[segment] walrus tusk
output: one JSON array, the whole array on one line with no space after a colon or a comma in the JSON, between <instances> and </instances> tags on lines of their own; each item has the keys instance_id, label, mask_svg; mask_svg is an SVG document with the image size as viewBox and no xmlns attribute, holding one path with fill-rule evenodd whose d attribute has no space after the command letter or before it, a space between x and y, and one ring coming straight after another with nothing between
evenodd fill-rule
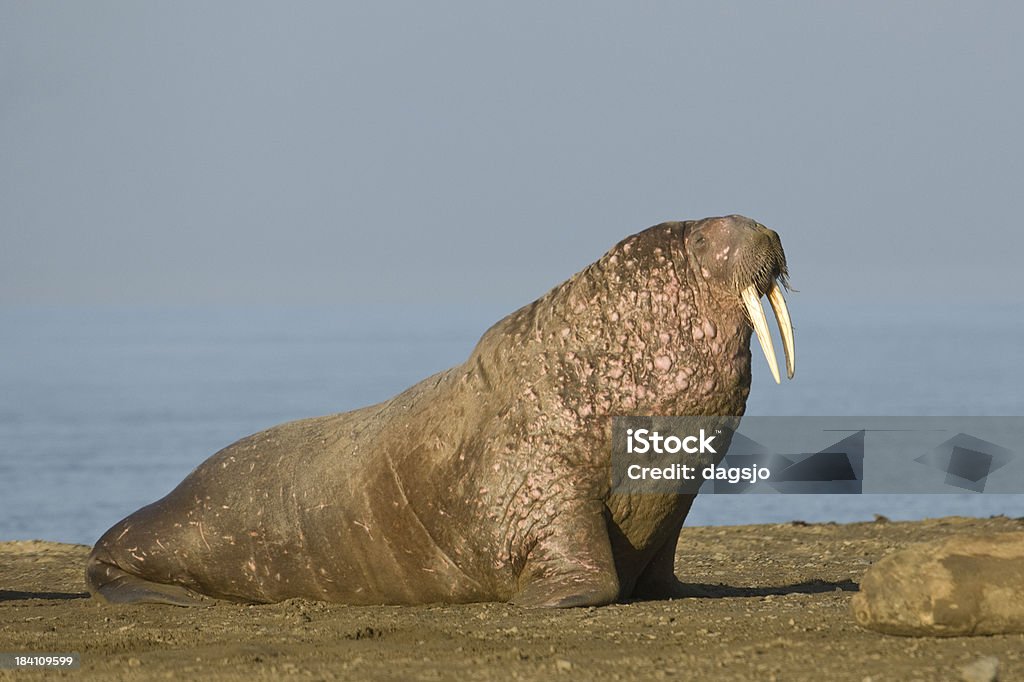
<instances>
[{"instance_id":1,"label":"walrus tusk","mask_svg":"<svg viewBox=\"0 0 1024 682\"><path fill-rule=\"evenodd\" d=\"M776 383L781 383L775 352L765 316L755 285L751 284L742 291L742 297L751 322Z\"/></svg>"},{"instance_id":2,"label":"walrus tusk","mask_svg":"<svg viewBox=\"0 0 1024 682\"><path fill-rule=\"evenodd\" d=\"M778 283L773 281L768 293L768 298L779 326L785 355L787 374L789 380L793 378L795 371L795 352L793 328L787 305Z\"/></svg>"}]
</instances>

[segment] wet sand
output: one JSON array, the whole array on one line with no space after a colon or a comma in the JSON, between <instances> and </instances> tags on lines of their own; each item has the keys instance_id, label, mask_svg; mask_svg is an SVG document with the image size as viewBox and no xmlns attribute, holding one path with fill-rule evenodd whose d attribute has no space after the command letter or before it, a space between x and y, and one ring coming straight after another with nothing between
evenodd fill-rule
<instances>
[{"instance_id":1,"label":"wet sand","mask_svg":"<svg viewBox=\"0 0 1024 682\"><path fill-rule=\"evenodd\" d=\"M972 519L953 517L919 522L880 522L851 524L800 524L684 528L679 545L676 573L704 596L669 601L629 603L600 608L534 611L496 604L408 607L354 607L296 600L258 607L223 603L207 608L99 605L87 597L81 576L88 547L37 541L0 543L0 652L80 652L81 669L49 672L44 675L105 679L270 679L381 680L718 679L741 680L963 680L961 668L988 656L998 657L1001 680L1024 679L1024 635L940 639L891 637L860 629L854 623L848 605L863 572L879 558L906 545L958 533L1024 530L1024 519ZM41 674L0 669L0 679L39 679Z\"/></svg>"}]
</instances>

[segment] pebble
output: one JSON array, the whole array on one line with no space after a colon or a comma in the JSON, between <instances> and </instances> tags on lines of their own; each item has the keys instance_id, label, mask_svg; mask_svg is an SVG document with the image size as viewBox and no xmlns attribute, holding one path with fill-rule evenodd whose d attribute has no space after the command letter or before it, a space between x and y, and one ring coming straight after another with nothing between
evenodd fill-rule
<instances>
[{"instance_id":1,"label":"pebble","mask_svg":"<svg viewBox=\"0 0 1024 682\"><path fill-rule=\"evenodd\" d=\"M994 682L998 679L999 663L999 659L994 656L988 656L978 659L964 666L960 669L962 679L966 682Z\"/></svg>"}]
</instances>

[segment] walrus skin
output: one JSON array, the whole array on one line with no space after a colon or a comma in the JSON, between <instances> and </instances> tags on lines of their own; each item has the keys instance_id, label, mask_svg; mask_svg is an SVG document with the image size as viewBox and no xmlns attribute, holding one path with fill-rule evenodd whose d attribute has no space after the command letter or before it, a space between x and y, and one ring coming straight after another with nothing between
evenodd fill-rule
<instances>
[{"instance_id":1,"label":"walrus skin","mask_svg":"<svg viewBox=\"0 0 1024 682\"><path fill-rule=\"evenodd\" d=\"M86 572L90 593L108 602L202 603L205 595L234 601L271 602L297 597L353 604L455 603L500 600L526 606L599 606L632 596L669 597L685 593L673 570L677 537L694 495L613 495L610 490L611 415L742 415L749 390L751 321L741 291L754 300L763 327L762 295L781 297L777 282L786 283L786 264L778 234L745 217L730 216L660 224L623 240L597 262L488 329L464 364L429 377L388 401L351 412L287 423L242 439L206 460L167 496L117 523L95 545ZM792 335L789 327L786 364L792 376Z\"/></svg>"}]
</instances>

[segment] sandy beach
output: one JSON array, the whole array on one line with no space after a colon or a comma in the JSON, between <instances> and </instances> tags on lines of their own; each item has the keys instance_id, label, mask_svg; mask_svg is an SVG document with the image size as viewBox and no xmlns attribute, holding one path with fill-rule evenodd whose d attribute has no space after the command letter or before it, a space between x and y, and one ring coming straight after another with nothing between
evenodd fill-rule
<instances>
[{"instance_id":1,"label":"sandy beach","mask_svg":"<svg viewBox=\"0 0 1024 682\"><path fill-rule=\"evenodd\" d=\"M196 609L156 606L111 607L98 604L86 595L81 572L89 547L37 541L0 542L0 652L78 652L82 668L48 674L101 679L327 679L417 680L678 679L785 680L963 680L962 668L988 656L999 658L999 680L1024 679L1024 635L950 638L908 638L884 636L855 626L848 605L865 570L878 559L909 544L959 533L1024 530L1024 520L1001 517L978 519L951 517L923 521L844 524L792 524L683 528L676 572L704 596L671 601L627 603L600 608L532 612L500 604L408 607L354 607L296 600L270 605L221 604ZM24 671L2 670L0 679L25 679Z\"/></svg>"}]
</instances>

